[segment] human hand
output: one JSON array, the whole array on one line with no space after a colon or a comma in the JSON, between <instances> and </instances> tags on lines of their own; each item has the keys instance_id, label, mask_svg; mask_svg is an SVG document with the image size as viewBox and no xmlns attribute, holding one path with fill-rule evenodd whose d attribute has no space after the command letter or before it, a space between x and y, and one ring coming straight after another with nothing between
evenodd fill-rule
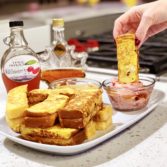
<instances>
[{"instance_id":1,"label":"human hand","mask_svg":"<svg viewBox=\"0 0 167 167\"><path fill-rule=\"evenodd\" d=\"M113 33L114 38L116 38L118 36L130 32L128 33L132 32L135 33L138 47L140 47L145 40L161 31L162 31L167 28L167 1L165 0L161 0L153 2L133 7L128 11L122 15L115 21Z\"/></svg>"}]
</instances>

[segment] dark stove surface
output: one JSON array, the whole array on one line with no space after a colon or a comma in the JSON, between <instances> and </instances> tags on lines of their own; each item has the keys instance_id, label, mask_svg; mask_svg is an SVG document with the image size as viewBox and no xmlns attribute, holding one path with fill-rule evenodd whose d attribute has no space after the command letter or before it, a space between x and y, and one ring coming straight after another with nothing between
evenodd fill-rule
<instances>
[{"instance_id":1,"label":"dark stove surface","mask_svg":"<svg viewBox=\"0 0 167 167\"><path fill-rule=\"evenodd\" d=\"M167 30L166 30L148 39L139 50L139 54L140 72L150 73L157 74L163 73L167 68ZM112 32L113 31L102 34L96 35L95 35L84 38L79 38L80 41L85 41L89 39L95 39L99 41L100 46L98 51L92 52L89 53L88 61L88 65L91 66L99 67L104 68L117 69L117 68L116 47L113 39Z\"/></svg>"}]
</instances>

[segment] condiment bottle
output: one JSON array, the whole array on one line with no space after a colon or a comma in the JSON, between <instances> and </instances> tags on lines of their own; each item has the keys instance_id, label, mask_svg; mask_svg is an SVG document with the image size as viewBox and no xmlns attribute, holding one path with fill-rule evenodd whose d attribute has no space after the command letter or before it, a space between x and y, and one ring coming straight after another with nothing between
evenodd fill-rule
<instances>
[{"instance_id":1,"label":"condiment bottle","mask_svg":"<svg viewBox=\"0 0 167 167\"><path fill-rule=\"evenodd\" d=\"M89 39L89 41L88 39L86 43L87 47L87 51L90 52L94 52L99 50L99 42L98 41L93 39Z\"/></svg>"},{"instance_id":2,"label":"condiment bottle","mask_svg":"<svg viewBox=\"0 0 167 167\"><path fill-rule=\"evenodd\" d=\"M68 48L67 43L64 37L64 19L60 18L56 18L58 19L53 19L52 24L53 34L54 32L53 36L54 40L53 38L53 50L55 55L59 60L59 66L62 67L70 67L71 65L71 60L70 56L68 52Z\"/></svg>"},{"instance_id":3,"label":"condiment bottle","mask_svg":"<svg viewBox=\"0 0 167 167\"><path fill-rule=\"evenodd\" d=\"M68 41L68 45L72 46L70 45L75 46L81 43L78 41L78 40L74 38L70 38Z\"/></svg>"},{"instance_id":4,"label":"condiment bottle","mask_svg":"<svg viewBox=\"0 0 167 167\"><path fill-rule=\"evenodd\" d=\"M1 60L1 66L2 78L6 88L7 92L11 89L17 86L23 85L24 84L28 84L28 90L36 89L39 88L40 80L40 66L38 58L35 52L29 47L27 42L24 36L23 29L23 21L10 21L9 24L11 31L10 36L9 36L4 39L4 43L8 45L9 47L5 52Z\"/></svg>"},{"instance_id":5,"label":"condiment bottle","mask_svg":"<svg viewBox=\"0 0 167 167\"><path fill-rule=\"evenodd\" d=\"M86 49L84 45L85 44L80 44L82 43L78 44L75 46L75 51L73 55L73 59L72 63L73 61L73 66L78 67L84 69L86 69L87 68L86 61L88 57L88 52L87 54Z\"/></svg>"},{"instance_id":6,"label":"condiment bottle","mask_svg":"<svg viewBox=\"0 0 167 167\"><path fill-rule=\"evenodd\" d=\"M64 37L64 20L61 18L57 19L53 19L52 23L53 37L53 41L51 49L53 50L48 50L47 48L46 53L48 54L43 54L42 58L41 56L41 61L43 61L42 71L41 74L41 78L42 80L48 82L46 83L50 83L55 80L64 78L75 77L85 77L85 71L79 65L79 69L78 67L78 63L76 67L74 63L73 65L73 59L74 51L75 47L68 45L67 42ZM78 62L78 57L77 60ZM46 60L45 58L46 56Z\"/></svg>"}]
</instances>

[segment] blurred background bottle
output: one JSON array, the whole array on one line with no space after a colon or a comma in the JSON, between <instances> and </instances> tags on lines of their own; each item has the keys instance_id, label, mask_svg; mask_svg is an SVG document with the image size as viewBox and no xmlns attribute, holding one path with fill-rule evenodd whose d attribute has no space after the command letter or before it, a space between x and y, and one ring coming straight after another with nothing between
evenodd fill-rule
<instances>
[{"instance_id":1,"label":"blurred background bottle","mask_svg":"<svg viewBox=\"0 0 167 167\"><path fill-rule=\"evenodd\" d=\"M53 50L56 57L58 58L59 62L59 66L62 67L70 67L71 65L71 61L70 57L68 53L68 48L67 43L64 36L64 19L60 18L56 19L53 19L52 23L53 35Z\"/></svg>"},{"instance_id":2,"label":"blurred background bottle","mask_svg":"<svg viewBox=\"0 0 167 167\"><path fill-rule=\"evenodd\" d=\"M138 4L139 2L139 0L120 0L128 7L132 7Z\"/></svg>"},{"instance_id":3,"label":"blurred background bottle","mask_svg":"<svg viewBox=\"0 0 167 167\"><path fill-rule=\"evenodd\" d=\"M50 48L52 49L46 49L45 53L44 54L40 56L43 61L42 64L43 64L42 68L42 72L41 79L48 82L49 83L55 80L64 78L73 77L84 77L85 75L85 73L83 69L77 63L77 67L76 64L72 63L72 61L74 54L74 47L69 46L64 36L64 19L60 18L55 18L57 19L53 19L52 24L53 36L53 40L52 45ZM83 63L83 61L79 61L79 63ZM78 60L78 56L76 59ZM46 60L47 62L44 61Z\"/></svg>"},{"instance_id":4,"label":"blurred background bottle","mask_svg":"<svg viewBox=\"0 0 167 167\"><path fill-rule=\"evenodd\" d=\"M93 6L97 5L100 1L101 0L88 0L88 4L89 6Z\"/></svg>"},{"instance_id":5,"label":"blurred background bottle","mask_svg":"<svg viewBox=\"0 0 167 167\"><path fill-rule=\"evenodd\" d=\"M85 4L90 6L94 6L100 2L100 0L77 0L77 3L81 5L85 5Z\"/></svg>"}]
</instances>

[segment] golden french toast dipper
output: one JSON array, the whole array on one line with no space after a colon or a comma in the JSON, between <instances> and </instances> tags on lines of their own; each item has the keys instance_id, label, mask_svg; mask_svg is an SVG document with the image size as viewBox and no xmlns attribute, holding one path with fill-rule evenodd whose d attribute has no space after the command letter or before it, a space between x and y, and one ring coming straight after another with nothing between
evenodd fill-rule
<instances>
[{"instance_id":1,"label":"golden french toast dipper","mask_svg":"<svg viewBox=\"0 0 167 167\"><path fill-rule=\"evenodd\" d=\"M135 34L131 34L130 33L126 34L119 36L116 38L117 50L118 69L118 81L121 83L128 83L137 82L139 79L138 73L139 73L138 53L137 48L135 44Z\"/></svg>"}]
</instances>

